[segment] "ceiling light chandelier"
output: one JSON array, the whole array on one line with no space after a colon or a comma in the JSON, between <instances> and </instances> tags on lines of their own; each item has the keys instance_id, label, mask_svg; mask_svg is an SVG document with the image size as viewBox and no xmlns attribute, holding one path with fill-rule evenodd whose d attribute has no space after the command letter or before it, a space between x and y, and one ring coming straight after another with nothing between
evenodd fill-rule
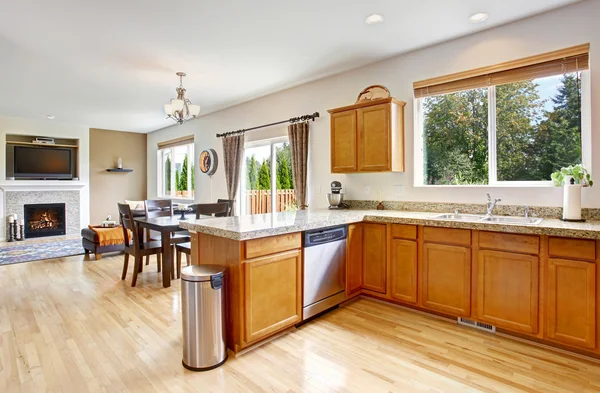
<instances>
[{"instance_id":1,"label":"ceiling light chandelier","mask_svg":"<svg viewBox=\"0 0 600 393\"><path fill-rule=\"evenodd\" d=\"M167 117L181 124L190 119L195 118L199 115L201 109L199 105L193 105L190 100L185 97L186 90L182 84L182 78L187 74L183 72L177 72L176 74L180 79L180 85L176 89L177 95L177 99L171 99L169 104L164 104L164 109Z\"/></svg>"}]
</instances>

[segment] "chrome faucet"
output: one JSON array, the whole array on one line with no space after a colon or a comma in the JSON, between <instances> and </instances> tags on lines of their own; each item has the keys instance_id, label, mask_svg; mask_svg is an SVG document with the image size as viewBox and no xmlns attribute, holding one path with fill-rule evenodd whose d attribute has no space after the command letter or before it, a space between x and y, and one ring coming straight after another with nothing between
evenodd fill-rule
<instances>
[{"instance_id":1,"label":"chrome faucet","mask_svg":"<svg viewBox=\"0 0 600 393\"><path fill-rule=\"evenodd\" d=\"M530 207L528 205L525 204L521 206L524 208L524 216L525 218L529 218L530 212Z\"/></svg>"},{"instance_id":2,"label":"chrome faucet","mask_svg":"<svg viewBox=\"0 0 600 393\"><path fill-rule=\"evenodd\" d=\"M493 215L493 211L496 206L497 202L501 202L501 198L496 198L492 199L490 194L488 193L486 193L487 197L487 216L491 216Z\"/></svg>"}]
</instances>

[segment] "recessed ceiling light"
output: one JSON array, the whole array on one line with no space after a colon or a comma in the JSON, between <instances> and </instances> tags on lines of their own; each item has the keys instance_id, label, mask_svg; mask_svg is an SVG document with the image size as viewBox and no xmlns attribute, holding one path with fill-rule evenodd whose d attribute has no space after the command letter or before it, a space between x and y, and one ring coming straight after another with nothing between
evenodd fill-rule
<instances>
[{"instance_id":1,"label":"recessed ceiling light","mask_svg":"<svg viewBox=\"0 0 600 393\"><path fill-rule=\"evenodd\" d=\"M53 115L46 115L47 119L52 120L56 117Z\"/></svg>"},{"instance_id":2,"label":"recessed ceiling light","mask_svg":"<svg viewBox=\"0 0 600 393\"><path fill-rule=\"evenodd\" d=\"M472 15L469 19L471 23L481 23L487 20L489 16L487 13L479 12L481 13L476 13Z\"/></svg>"},{"instance_id":3,"label":"recessed ceiling light","mask_svg":"<svg viewBox=\"0 0 600 393\"><path fill-rule=\"evenodd\" d=\"M371 14L365 18L365 23L370 25L373 24L378 24L383 23L384 19L384 18L382 15L378 14Z\"/></svg>"}]
</instances>

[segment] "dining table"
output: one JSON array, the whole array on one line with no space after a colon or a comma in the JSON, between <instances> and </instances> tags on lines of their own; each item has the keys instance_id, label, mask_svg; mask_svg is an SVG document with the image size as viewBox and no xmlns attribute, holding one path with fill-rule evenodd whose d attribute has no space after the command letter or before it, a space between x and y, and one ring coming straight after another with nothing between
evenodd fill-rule
<instances>
[{"instance_id":1,"label":"dining table","mask_svg":"<svg viewBox=\"0 0 600 393\"><path fill-rule=\"evenodd\" d=\"M171 241L171 233L184 231L179 225L182 220L179 215L175 216L169 216L149 218L141 217L135 218L137 225L139 238L143 239L143 229L146 229L160 232L161 236L162 256L162 275L163 287L168 288L171 284L171 272L173 260ZM191 220L195 219L195 214L191 214L185 218ZM208 218L212 218L212 216L200 216L199 219Z\"/></svg>"}]
</instances>

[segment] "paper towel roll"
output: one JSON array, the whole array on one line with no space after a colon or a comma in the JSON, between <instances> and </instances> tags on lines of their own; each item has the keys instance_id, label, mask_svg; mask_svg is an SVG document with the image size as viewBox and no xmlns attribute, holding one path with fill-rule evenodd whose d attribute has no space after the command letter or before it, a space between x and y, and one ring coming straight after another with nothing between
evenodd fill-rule
<instances>
[{"instance_id":1,"label":"paper towel roll","mask_svg":"<svg viewBox=\"0 0 600 393\"><path fill-rule=\"evenodd\" d=\"M569 185L565 184L563 187L564 190L563 195L563 219L570 220L581 220L581 192L582 186L581 184Z\"/></svg>"}]
</instances>

